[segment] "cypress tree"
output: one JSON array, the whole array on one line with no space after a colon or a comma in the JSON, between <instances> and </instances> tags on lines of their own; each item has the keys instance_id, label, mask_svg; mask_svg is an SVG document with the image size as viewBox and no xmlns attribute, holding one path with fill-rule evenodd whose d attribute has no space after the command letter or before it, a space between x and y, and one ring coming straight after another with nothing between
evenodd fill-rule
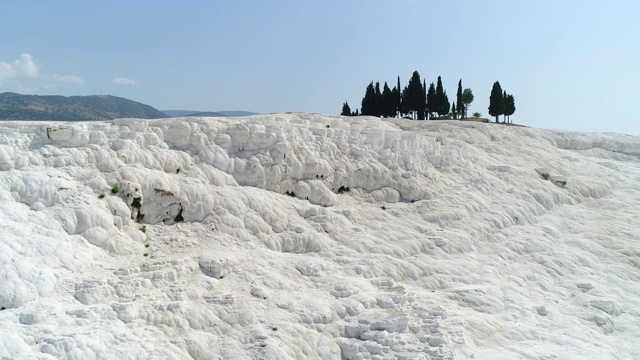
<instances>
[{"instance_id":1,"label":"cypress tree","mask_svg":"<svg viewBox=\"0 0 640 360\"><path fill-rule=\"evenodd\" d=\"M503 90L503 101L504 105L503 114L503 123L507 122L506 121L507 116L506 114L508 103L508 95L505 90L504 92Z\"/></svg>"},{"instance_id":2,"label":"cypress tree","mask_svg":"<svg viewBox=\"0 0 640 360\"><path fill-rule=\"evenodd\" d=\"M426 114L427 110L427 83L426 79L422 79L422 86L420 94L420 108L418 111L418 118L419 120L423 120L427 118Z\"/></svg>"},{"instance_id":3,"label":"cypress tree","mask_svg":"<svg viewBox=\"0 0 640 360\"><path fill-rule=\"evenodd\" d=\"M365 95L361 103L361 109L360 113L364 116L367 115L374 116L375 110L375 91L374 86L372 81L366 88Z\"/></svg>"},{"instance_id":4,"label":"cypress tree","mask_svg":"<svg viewBox=\"0 0 640 360\"><path fill-rule=\"evenodd\" d=\"M382 94L383 98L382 103L383 104L382 109L382 115L385 117L393 117L395 114L394 104L395 102L392 91L389 87L385 81Z\"/></svg>"},{"instance_id":5,"label":"cypress tree","mask_svg":"<svg viewBox=\"0 0 640 360\"><path fill-rule=\"evenodd\" d=\"M383 103L383 96L381 91L379 82L376 82L375 89L374 116L379 117L382 115Z\"/></svg>"},{"instance_id":6,"label":"cypress tree","mask_svg":"<svg viewBox=\"0 0 640 360\"><path fill-rule=\"evenodd\" d=\"M510 99L509 104L510 104L509 113L509 119L511 122L510 117L510 116L514 114L516 110L515 99L513 95L509 95Z\"/></svg>"},{"instance_id":7,"label":"cypress tree","mask_svg":"<svg viewBox=\"0 0 640 360\"><path fill-rule=\"evenodd\" d=\"M505 115L509 117L508 122L510 122L510 116L514 114L516 109L515 104L515 100L513 95L508 95L506 100L505 103Z\"/></svg>"},{"instance_id":8,"label":"cypress tree","mask_svg":"<svg viewBox=\"0 0 640 360\"><path fill-rule=\"evenodd\" d=\"M464 114L463 110L464 108L463 101L462 96L463 98L463 92L461 79L460 78L458 85L458 87L456 97L456 102L458 105L458 113L465 115ZM455 117L455 113L454 111L454 115Z\"/></svg>"},{"instance_id":9,"label":"cypress tree","mask_svg":"<svg viewBox=\"0 0 640 360\"><path fill-rule=\"evenodd\" d=\"M450 104L447 95L443 88L441 77L442 76L438 76L436 88L436 92L435 103L436 108L434 110L441 116L449 114Z\"/></svg>"},{"instance_id":10,"label":"cypress tree","mask_svg":"<svg viewBox=\"0 0 640 360\"><path fill-rule=\"evenodd\" d=\"M448 115L450 111L450 107L451 105L448 99L448 97L446 91L444 91L443 100L443 104L441 110L441 116L446 115Z\"/></svg>"},{"instance_id":11,"label":"cypress tree","mask_svg":"<svg viewBox=\"0 0 640 360\"><path fill-rule=\"evenodd\" d=\"M418 71L414 71L412 76L407 86L403 92L403 100L405 109L408 113L410 111L414 111L418 114L418 119L424 119L424 110L425 106L423 101L424 97L423 93L424 93L422 82L419 75Z\"/></svg>"},{"instance_id":12,"label":"cypress tree","mask_svg":"<svg viewBox=\"0 0 640 360\"><path fill-rule=\"evenodd\" d=\"M351 110L348 104L348 102L345 102L343 105L341 115L344 116L351 116Z\"/></svg>"},{"instance_id":13,"label":"cypress tree","mask_svg":"<svg viewBox=\"0 0 640 360\"><path fill-rule=\"evenodd\" d=\"M490 99L490 103L488 109L489 114L497 119L494 121L498 123L498 117L504 113L504 107L503 92L499 82L497 80L493 85L491 92Z\"/></svg>"},{"instance_id":14,"label":"cypress tree","mask_svg":"<svg viewBox=\"0 0 640 360\"><path fill-rule=\"evenodd\" d=\"M408 102L408 92L409 94L408 86L405 86L401 93L400 112L404 115L408 114L409 113Z\"/></svg>"},{"instance_id":15,"label":"cypress tree","mask_svg":"<svg viewBox=\"0 0 640 360\"><path fill-rule=\"evenodd\" d=\"M437 115L442 115L443 110L444 106L444 91L442 83L441 76L438 76L437 80L435 106L436 106L435 111L439 114Z\"/></svg>"},{"instance_id":16,"label":"cypress tree","mask_svg":"<svg viewBox=\"0 0 640 360\"><path fill-rule=\"evenodd\" d=\"M400 111L400 104L399 100L401 96L399 89L399 88L394 87L391 91L392 104L393 116L395 116L398 114L396 113Z\"/></svg>"},{"instance_id":17,"label":"cypress tree","mask_svg":"<svg viewBox=\"0 0 640 360\"><path fill-rule=\"evenodd\" d=\"M402 102L402 98L400 80L399 75L397 78L397 101L396 103L397 107L397 111L401 111Z\"/></svg>"},{"instance_id":18,"label":"cypress tree","mask_svg":"<svg viewBox=\"0 0 640 360\"><path fill-rule=\"evenodd\" d=\"M427 105L427 112L429 116L429 118L432 118L433 114L433 113L437 111L436 102L436 93L435 84L432 82L429 87L426 95Z\"/></svg>"},{"instance_id":19,"label":"cypress tree","mask_svg":"<svg viewBox=\"0 0 640 360\"><path fill-rule=\"evenodd\" d=\"M453 119L457 119L456 114L456 104L454 101L451 108L451 112L453 116Z\"/></svg>"},{"instance_id":20,"label":"cypress tree","mask_svg":"<svg viewBox=\"0 0 640 360\"><path fill-rule=\"evenodd\" d=\"M392 103L393 105L393 116L397 116L399 111L400 111L400 104L398 103L398 99L401 95L399 89L394 86L391 90L391 97L393 101Z\"/></svg>"}]
</instances>

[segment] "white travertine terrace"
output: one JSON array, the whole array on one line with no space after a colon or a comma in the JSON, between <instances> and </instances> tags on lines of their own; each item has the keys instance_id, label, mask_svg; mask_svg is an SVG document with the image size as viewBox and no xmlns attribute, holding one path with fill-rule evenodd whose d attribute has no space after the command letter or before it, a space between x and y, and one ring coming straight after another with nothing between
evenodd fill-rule
<instances>
[{"instance_id":1,"label":"white travertine terrace","mask_svg":"<svg viewBox=\"0 0 640 360\"><path fill-rule=\"evenodd\" d=\"M295 113L236 118L121 119L108 122L0 122L0 359L347 359L640 359L640 161L640 137L627 135L578 133L455 121L422 121L337 117Z\"/></svg>"}]
</instances>

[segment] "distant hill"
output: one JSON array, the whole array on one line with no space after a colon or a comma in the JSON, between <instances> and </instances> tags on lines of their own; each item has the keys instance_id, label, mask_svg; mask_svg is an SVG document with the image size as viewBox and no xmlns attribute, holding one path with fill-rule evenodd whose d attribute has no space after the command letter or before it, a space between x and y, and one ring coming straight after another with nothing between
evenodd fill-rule
<instances>
[{"instance_id":1,"label":"distant hill","mask_svg":"<svg viewBox=\"0 0 640 360\"><path fill-rule=\"evenodd\" d=\"M108 95L88 96L47 96L27 95L7 92L0 94L0 120L108 120L118 118L126 118L130 117L151 119L168 117L166 114L148 105L123 98Z\"/></svg>"},{"instance_id":2,"label":"distant hill","mask_svg":"<svg viewBox=\"0 0 640 360\"><path fill-rule=\"evenodd\" d=\"M219 112L199 112L188 115L188 116L199 117L224 117L226 116Z\"/></svg>"},{"instance_id":3,"label":"distant hill","mask_svg":"<svg viewBox=\"0 0 640 360\"><path fill-rule=\"evenodd\" d=\"M239 117L246 116L257 115L258 113L251 112L239 110L233 111L216 111L214 112L210 111L188 110L161 110L170 117L196 116L200 116L221 117Z\"/></svg>"},{"instance_id":4,"label":"distant hill","mask_svg":"<svg viewBox=\"0 0 640 360\"><path fill-rule=\"evenodd\" d=\"M223 117L226 116L219 112L211 112L207 111L205 112L193 110L163 110L164 113L170 117L183 117L187 116L206 117Z\"/></svg>"},{"instance_id":5,"label":"distant hill","mask_svg":"<svg viewBox=\"0 0 640 360\"><path fill-rule=\"evenodd\" d=\"M220 113L228 117L238 117L247 116L258 115L259 113L252 112L239 110L235 110L237 111L218 111L218 113Z\"/></svg>"},{"instance_id":6,"label":"distant hill","mask_svg":"<svg viewBox=\"0 0 640 360\"><path fill-rule=\"evenodd\" d=\"M165 114L170 117L176 117L189 116L192 114L200 112L201 111L193 110L160 110Z\"/></svg>"}]
</instances>

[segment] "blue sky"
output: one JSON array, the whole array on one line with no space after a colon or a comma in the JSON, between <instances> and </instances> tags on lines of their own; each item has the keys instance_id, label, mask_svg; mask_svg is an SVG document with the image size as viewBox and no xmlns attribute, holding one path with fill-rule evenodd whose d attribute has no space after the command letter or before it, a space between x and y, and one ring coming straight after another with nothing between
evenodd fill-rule
<instances>
[{"instance_id":1,"label":"blue sky","mask_svg":"<svg viewBox=\"0 0 640 360\"><path fill-rule=\"evenodd\" d=\"M403 87L415 69L431 83L440 74L450 99L454 100L458 79L473 90L476 99L469 110L487 115L488 98L494 80L516 98L515 122L537 127L589 131L610 131L640 134L640 120L636 115L636 99L640 82L639 1L546 0L530 1L496 0L417 1L337 0L309 1L295 0L251 1L60 1L0 1L2 45L0 49L0 90L34 94L89 95L101 93L125 97L163 109L222 110L240 109L261 112L299 111L338 114L344 101L358 108L367 84L373 80L394 84L399 74Z\"/></svg>"}]
</instances>

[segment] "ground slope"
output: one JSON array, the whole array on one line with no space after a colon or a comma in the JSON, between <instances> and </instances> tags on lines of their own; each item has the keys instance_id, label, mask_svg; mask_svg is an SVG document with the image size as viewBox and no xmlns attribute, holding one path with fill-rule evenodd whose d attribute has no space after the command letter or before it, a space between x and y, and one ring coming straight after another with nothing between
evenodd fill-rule
<instances>
[{"instance_id":1,"label":"ground slope","mask_svg":"<svg viewBox=\"0 0 640 360\"><path fill-rule=\"evenodd\" d=\"M639 358L640 281L640 138L622 135L585 134L452 121L436 122L282 114L245 118L142 120L82 123L0 122L0 301L0 358L162 359L515 359L620 359Z\"/></svg>"}]
</instances>

